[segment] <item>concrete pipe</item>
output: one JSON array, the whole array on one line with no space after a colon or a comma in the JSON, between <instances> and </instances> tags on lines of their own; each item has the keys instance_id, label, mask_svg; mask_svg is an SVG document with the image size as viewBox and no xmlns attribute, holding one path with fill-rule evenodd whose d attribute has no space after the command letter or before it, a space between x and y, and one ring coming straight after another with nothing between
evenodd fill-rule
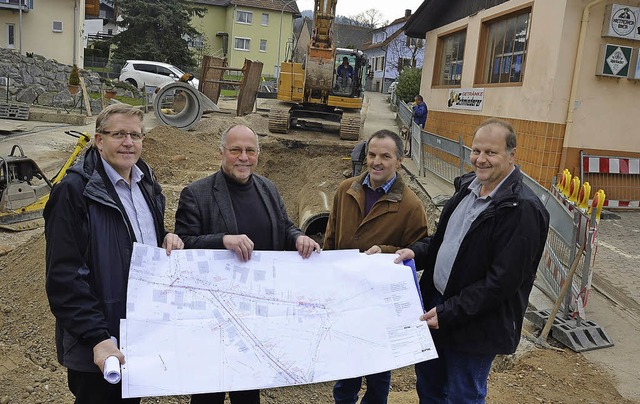
<instances>
[{"instance_id":1,"label":"concrete pipe","mask_svg":"<svg viewBox=\"0 0 640 404\"><path fill-rule=\"evenodd\" d=\"M300 228L302 232L322 245L327 224L333 200L333 190L329 189L329 185L326 181L319 184L308 184L301 189L299 193L299 216Z\"/></svg>"},{"instance_id":2,"label":"concrete pipe","mask_svg":"<svg viewBox=\"0 0 640 404\"><path fill-rule=\"evenodd\" d=\"M201 102L201 95L197 89L186 83L180 82L174 82L161 87L153 97L153 107L156 116L163 124L186 130L190 129L198 123L202 116L204 111L203 102Z\"/></svg>"}]
</instances>

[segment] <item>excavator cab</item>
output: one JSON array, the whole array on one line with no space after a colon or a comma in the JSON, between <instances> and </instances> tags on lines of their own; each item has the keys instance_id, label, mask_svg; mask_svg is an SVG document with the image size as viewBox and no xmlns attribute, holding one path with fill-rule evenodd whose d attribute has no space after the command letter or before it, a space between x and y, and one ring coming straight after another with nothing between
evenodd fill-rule
<instances>
[{"instance_id":1,"label":"excavator cab","mask_svg":"<svg viewBox=\"0 0 640 404\"><path fill-rule=\"evenodd\" d=\"M365 72L367 63L364 55L361 51L337 48L335 53L334 66L334 74L331 95L343 97L361 97L364 86Z\"/></svg>"}]
</instances>

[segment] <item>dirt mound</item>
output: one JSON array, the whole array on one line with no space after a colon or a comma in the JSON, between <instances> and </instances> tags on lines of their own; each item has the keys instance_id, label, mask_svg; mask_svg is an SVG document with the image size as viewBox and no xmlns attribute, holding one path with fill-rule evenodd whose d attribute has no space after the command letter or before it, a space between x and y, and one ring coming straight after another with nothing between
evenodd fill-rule
<instances>
[{"instance_id":1,"label":"dirt mound","mask_svg":"<svg viewBox=\"0 0 640 404\"><path fill-rule=\"evenodd\" d=\"M258 172L272 179L280 190L292 220L298 222L300 205L317 198L317 190L325 190L331 199L335 188L345 177L343 173L351 169L350 152L355 142L339 141L337 135L294 131L287 135L268 135L265 117L255 114L240 118L225 114L206 115L194 130L187 132L161 126L150 131L144 142L143 158L154 168L167 197L166 227L173 230L175 212L180 192L184 186L217 170L220 164L218 148L221 132L232 124L239 123L249 124L260 136L261 151ZM73 399L66 386L66 371L56 361L54 338L54 319L50 312L44 289L45 257L45 242L41 232L34 232L24 244L18 245L18 239L9 234L0 236L4 245L14 243L14 249L0 258L0 403L72 403ZM625 402L616 391L609 376L602 370L589 363L578 353L530 349L525 354L501 358L490 377L489 401L498 403L583 402ZM262 397L264 403L332 403L331 382L312 385L263 390ZM414 369L407 367L393 372L390 403L416 403ZM157 399L144 399L145 403L187 403L188 397L166 397ZM428 212L433 212L433 206L414 183L415 190L422 197Z\"/></svg>"}]
</instances>

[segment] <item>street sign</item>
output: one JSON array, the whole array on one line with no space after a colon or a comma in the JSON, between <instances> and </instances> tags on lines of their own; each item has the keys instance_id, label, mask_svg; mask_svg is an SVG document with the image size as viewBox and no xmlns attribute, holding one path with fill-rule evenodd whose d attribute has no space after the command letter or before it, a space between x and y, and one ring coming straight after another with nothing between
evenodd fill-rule
<instances>
[{"instance_id":1,"label":"street sign","mask_svg":"<svg viewBox=\"0 0 640 404\"><path fill-rule=\"evenodd\" d=\"M630 47L622 46L614 44L603 44L601 50L596 74L611 77L628 77L631 59L633 49Z\"/></svg>"}]
</instances>

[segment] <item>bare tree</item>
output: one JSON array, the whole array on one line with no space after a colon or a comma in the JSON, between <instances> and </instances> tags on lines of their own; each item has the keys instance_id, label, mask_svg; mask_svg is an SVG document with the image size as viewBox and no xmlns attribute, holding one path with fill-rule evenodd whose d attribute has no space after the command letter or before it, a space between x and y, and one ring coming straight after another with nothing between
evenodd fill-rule
<instances>
[{"instance_id":1,"label":"bare tree","mask_svg":"<svg viewBox=\"0 0 640 404\"><path fill-rule=\"evenodd\" d=\"M375 28L389 24L387 20L383 20L383 15L379 10L375 9L368 9L350 18L358 23L354 25L358 25L371 28Z\"/></svg>"},{"instance_id":2,"label":"bare tree","mask_svg":"<svg viewBox=\"0 0 640 404\"><path fill-rule=\"evenodd\" d=\"M387 67L391 70L397 71L398 76L404 69L417 67L417 56L424 46L424 40L422 39L410 38L403 35L400 35L393 39L387 46Z\"/></svg>"}]
</instances>

